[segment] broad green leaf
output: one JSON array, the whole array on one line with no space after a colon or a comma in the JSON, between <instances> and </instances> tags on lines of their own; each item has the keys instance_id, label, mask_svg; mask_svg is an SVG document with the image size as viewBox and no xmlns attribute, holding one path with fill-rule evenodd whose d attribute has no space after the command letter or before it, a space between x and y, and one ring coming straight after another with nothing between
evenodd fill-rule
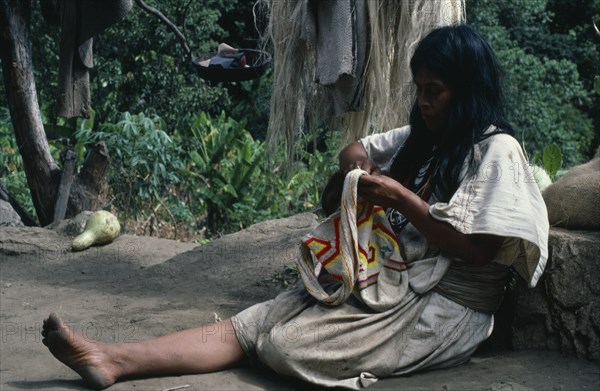
<instances>
[{"instance_id":1,"label":"broad green leaf","mask_svg":"<svg viewBox=\"0 0 600 391\"><path fill-rule=\"evenodd\" d=\"M134 156L131 161L131 168L134 168L140 163L141 159L139 156Z\"/></svg>"},{"instance_id":2,"label":"broad green leaf","mask_svg":"<svg viewBox=\"0 0 600 391\"><path fill-rule=\"evenodd\" d=\"M560 148L555 144L550 144L544 148L543 152L542 161L544 168L548 174L552 177L554 177L558 171L562 163L562 154Z\"/></svg>"},{"instance_id":3,"label":"broad green leaf","mask_svg":"<svg viewBox=\"0 0 600 391\"><path fill-rule=\"evenodd\" d=\"M238 196L238 195L234 187L230 184L226 184L223 188L223 191L237 198Z\"/></svg>"},{"instance_id":4,"label":"broad green leaf","mask_svg":"<svg viewBox=\"0 0 600 391\"><path fill-rule=\"evenodd\" d=\"M191 158L193 162L201 166L202 169L203 167L206 163L202 156L196 151L192 151L190 154L190 158Z\"/></svg>"},{"instance_id":5,"label":"broad green leaf","mask_svg":"<svg viewBox=\"0 0 600 391\"><path fill-rule=\"evenodd\" d=\"M81 121L79 127L81 129L92 129L94 124L95 114L96 114L94 110L92 110L90 116L90 118L85 119L87 118L81 119Z\"/></svg>"}]
</instances>

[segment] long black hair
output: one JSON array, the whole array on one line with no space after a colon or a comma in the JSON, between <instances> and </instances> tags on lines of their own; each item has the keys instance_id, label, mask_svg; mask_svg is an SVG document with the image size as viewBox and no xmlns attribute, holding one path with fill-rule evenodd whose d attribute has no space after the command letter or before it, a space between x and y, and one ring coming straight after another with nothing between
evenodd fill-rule
<instances>
[{"instance_id":1,"label":"long black hair","mask_svg":"<svg viewBox=\"0 0 600 391\"><path fill-rule=\"evenodd\" d=\"M438 200L447 202L456 190L461 180L460 176L463 162L468 158L470 167L474 166L474 145L491 134L502 133L514 135L514 131L504 115L503 106L504 99L501 78L501 71L493 50L478 32L468 25L454 25L434 29L418 44L410 63L413 78L419 70L427 70L435 75L452 88L454 93L451 104L446 131L449 133L442 144L434 146L434 141L421 116L416 97L410 115L411 132L404 146L397 154L391 167L390 174L395 180L412 187L415 174L427 160L431 158L429 179ZM483 134L490 125L496 125L497 131Z\"/></svg>"}]
</instances>

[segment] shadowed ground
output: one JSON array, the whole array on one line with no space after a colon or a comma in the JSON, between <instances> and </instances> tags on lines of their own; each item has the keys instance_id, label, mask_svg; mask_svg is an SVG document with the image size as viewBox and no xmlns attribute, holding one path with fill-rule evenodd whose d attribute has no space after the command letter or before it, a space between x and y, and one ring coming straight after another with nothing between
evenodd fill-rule
<instances>
[{"instance_id":1,"label":"shadowed ground","mask_svg":"<svg viewBox=\"0 0 600 391\"><path fill-rule=\"evenodd\" d=\"M0 228L0 390L65 390L82 389L83 385L76 374L54 359L41 342L42 320L51 312L57 312L70 327L91 339L109 342L135 341L212 322L216 317L225 318L252 304L272 297L295 279L286 270L286 265L292 265L297 254L298 239L316 223L314 215L306 214L286 219L262 223L236 234L226 236L203 247L167 240L123 235L110 245L92 248L80 253L69 251L71 236L40 228ZM433 371L402 378L387 379L375 384L371 389L446 390L541 390L600 389L600 370L599 365L549 352L521 351L475 357L469 364L450 370ZM279 389L295 390L306 389L310 385L274 374L267 369L254 366L246 366L213 374L126 381L113 386L109 390L162 390L188 385L190 390Z\"/></svg>"}]
</instances>

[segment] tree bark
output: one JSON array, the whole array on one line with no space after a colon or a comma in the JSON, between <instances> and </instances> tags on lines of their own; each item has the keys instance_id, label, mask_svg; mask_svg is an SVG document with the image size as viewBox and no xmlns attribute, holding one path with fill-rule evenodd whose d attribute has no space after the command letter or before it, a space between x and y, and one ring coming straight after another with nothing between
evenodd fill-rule
<instances>
[{"instance_id":1,"label":"tree bark","mask_svg":"<svg viewBox=\"0 0 600 391\"><path fill-rule=\"evenodd\" d=\"M102 141L93 145L71 189L66 217L72 217L85 210L96 210L102 208L104 199L108 191L108 186L106 182L106 177L110 164L110 160L107 147L105 143Z\"/></svg>"},{"instance_id":2,"label":"tree bark","mask_svg":"<svg viewBox=\"0 0 600 391\"><path fill-rule=\"evenodd\" d=\"M49 24L53 26L60 26L60 7L59 0L40 0L41 11L45 21Z\"/></svg>"},{"instance_id":3,"label":"tree bark","mask_svg":"<svg viewBox=\"0 0 600 391\"><path fill-rule=\"evenodd\" d=\"M61 159L63 167L54 212L54 222L58 222L64 219L66 214L68 202L72 184L75 176L77 156L72 147L69 143L61 153Z\"/></svg>"},{"instance_id":4,"label":"tree bark","mask_svg":"<svg viewBox=\"0 0 600 391\"><path fill-rule=\"evenodd\" d=\"M19 151L22 156L28 184L40 224L46 225L52 222L57 185L60 178L60 170L50 153L42 122L36 90L32 64L30 24L32 0L0 0L0 56L2 63L5 89L13 126Z\"/></svg>"},{"instance_id":5,"label":"tree bark","mask_svg":"<svg viewBox=\"0 0 600 391\"><path fill-rule=\"evenodd\" d=\"M43 227L53 222L55 207L62 172L50 153L41 117L35 84L32 61L30 26L30 19L33 0L0 0L0 58L2 62L4 82L11 119L19 151L23 159L24 167L33 203L40 223ZM102 206L100 198L107 188L105 177L109 166L109 157L105 143L99 143L93 147L81 170L70 187L70 191L65 188L60 204L59 219L64 213L64 197L68 197L67 217L75 215L84 210L95 210ZM73 164L69 165L65 164L67 171L66 178L74 172Z\"/></svg>"}]
</instances>

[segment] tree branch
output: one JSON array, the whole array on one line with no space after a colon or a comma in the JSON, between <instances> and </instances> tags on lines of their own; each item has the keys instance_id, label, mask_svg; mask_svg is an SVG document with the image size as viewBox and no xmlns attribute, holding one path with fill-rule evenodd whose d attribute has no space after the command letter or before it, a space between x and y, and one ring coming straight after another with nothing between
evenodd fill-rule
<instances>
[{"instance_id":1,"label":"tree branch","mask_svg":"<svg viewBox=\"0 0 600 391\"><path fill-rule=\"evenodd\" d=\"M145 11L150 14L155 16L171 29L180 40L184 49L187 53L191 61L194 57L185 37L175 24L172 22L163 14L157 9L147 5L143 0L135 0L136 4Z\"/></svg>"}]
</instances>

